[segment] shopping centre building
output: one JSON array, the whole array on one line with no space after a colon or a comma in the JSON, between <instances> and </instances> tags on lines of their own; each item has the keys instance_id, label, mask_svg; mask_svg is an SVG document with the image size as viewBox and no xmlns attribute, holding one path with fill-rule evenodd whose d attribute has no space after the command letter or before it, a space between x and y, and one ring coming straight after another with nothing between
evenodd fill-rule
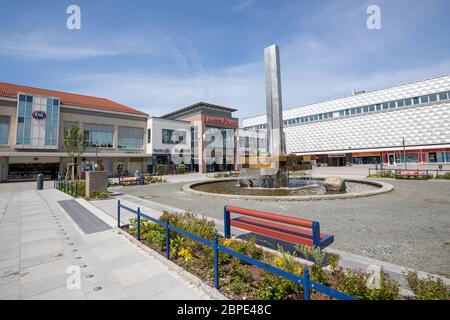
<instances>
[{"instance_id":1,"label":"shopping centre building","mask_svg":"<svg viewBox=\"0 0 450 320\"><path fill-rule=\"evenodd\" d=\"M425 164L450 164L450 76L442 77L410 83L370 92L353 92L351 96L343 98L290 109L283 112L284 128L287 152L303 155L305 159L333 166L369 164L382 163L388 165L396 165L406 163ZM243 127L249 131L264 131L266 124L266 115L243 119Z\"/></svg>"},{"instance_id":2,"label":"shopping centre building","mask_svg":"<svg viewBox=\"0 0 450 320\"><path fill-rule=\"evenodd\" d=\"M201 172L231 170L236 169L235 133L239 125L239 120L231 115L236 109L203 102L199 102L158 118L149 118L148 123L148 144L147 149L153 169L159 164L177 164L181 162L189 166L189 171Z\"/></svg>"},{"instance_id":3,"label":"shopping centre building","mask_svg":"<svg viewBox=\"0 0 450 320\"><path fill-rule=\"evenodd\" d=\"M64 149L64 130L73 125L77 126L83 135L86 146L86 151L81 157L82 163L81 170L93 170L92 166L95 162L98 168L105 170L111 175L132 173L136 170L146 170L148 163L148 157L146 151L146 133L148 115L142 112L107 99L36 88L4 83L0 83L0 181L34 180L37 174L43 172L45 177L49 179L57 177L58 173L64 173L68 162L68 156Z\"/></svg>"}]
</instances>

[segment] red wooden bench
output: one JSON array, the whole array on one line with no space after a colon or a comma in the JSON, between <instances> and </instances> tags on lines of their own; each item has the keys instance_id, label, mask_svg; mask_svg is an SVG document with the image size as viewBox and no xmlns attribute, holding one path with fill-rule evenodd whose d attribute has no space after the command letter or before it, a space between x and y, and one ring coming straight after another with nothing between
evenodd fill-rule
<instances>
[{"instance_id":1,"label":"red wooden bench","mask_svg":"<svg viewBox=\"0 0 450 320\"><path fill-rule=\"evenodd\" d=\"M412 170L398 170L395 175L396 179L401 178L415 178L415 179L419 178L427 180L428 179L428 175L426 171Z\"/></svg>"},{"instance_id":2,"label":"red wooden bench","mask_svg":"<svg viewBox=\"0 0 450 320\"><path fill-rule=\"evenodd\" d=\"M144 184L144 180L143 179L139 179L135 177L119 177L119 184L123 185L138 184Z\"/></svg>"},{"instance_id":3,"label":"red wooden bench","mask_svg":"<svg viewBox=\"0 0 450 320\"><path fill-rule=\"evenodd\" d=\"M241 229L246 230L277 239L300 245L323 248L333 243L334 239L333 235L330 235L320 232L320 222L287 216L270 213L226 205L224 209L224 229L225 237L228 238L231 236L231 226ZM231 213L244 215L233 219L230 218Z\"/></svg>"}]
</instances>

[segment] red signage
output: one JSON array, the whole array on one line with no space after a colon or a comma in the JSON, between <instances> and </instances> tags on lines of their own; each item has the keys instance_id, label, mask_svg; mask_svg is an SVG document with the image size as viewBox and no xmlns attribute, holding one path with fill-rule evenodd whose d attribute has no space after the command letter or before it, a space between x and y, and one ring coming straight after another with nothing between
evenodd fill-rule
<instances>
[{"instance_id":1,"label":"red signage","mask_svg":"<svg viewBox=\"0 0 450 320\"><path fill-rule=\"evenodd\" d=\"M239 124L238 120L237 119L227 118L223 118L208 116L203 116L203 122L206 124L212 125L216 125L233 128L238 128Z\"/></svg>"}]
</instances>

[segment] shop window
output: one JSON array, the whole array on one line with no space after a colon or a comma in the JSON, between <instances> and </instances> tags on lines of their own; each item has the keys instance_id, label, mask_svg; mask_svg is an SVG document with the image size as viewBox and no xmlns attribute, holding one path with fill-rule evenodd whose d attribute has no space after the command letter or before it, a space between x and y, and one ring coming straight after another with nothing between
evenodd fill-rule
<instances>
[{"instance_id":1,"label":"shop window","mask_svg":"<svg viewBox=\"0 0 450 320\"><path fill-rule=\"evenodd\" d=\"M119 127L119 136L118 147L122 149L141 149L143 148L144 138L144 129L142 128L124 127Z\"/></svg>"},{"instance_id":2,"label":"shop window","mask_svg":"<svg viewBox=\"0 0 450 320\"><path fill-rule=\"evenodd\" d=\"M0 145L8 145L9 137L10 118L8 117L0 117Z\"/></svg>"},{"instance_id":3,"label":"shop window","mask_svg":"<svg viewBox=\"0 0 450 320\"><path fill-rule=\"evenodd\" d=\"M183 141L186 141L186 132L178 130L164 129L162 129L162 143L165 144L176 144L183 143Z\"/></svg>"},{"instance_id":4,"label":"shop window","mask_svg":"<svg viewBox=\"0 0 450 320\"><path fill-rule=\"evenodd\" d=\"M98 148L112 148L114 139L114 126L95 124L85 123L83 127L84 141L85 145L89 147Z\"/></svg>"}]
</instances>

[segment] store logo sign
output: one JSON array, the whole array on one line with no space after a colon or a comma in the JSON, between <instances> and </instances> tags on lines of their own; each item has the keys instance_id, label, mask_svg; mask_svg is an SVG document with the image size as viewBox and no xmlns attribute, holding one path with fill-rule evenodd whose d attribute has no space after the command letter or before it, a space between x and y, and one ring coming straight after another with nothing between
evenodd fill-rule
<instances>
[{"instance_id":1,"label":"store logo sign","mask_svg":"<svg viewBox=\"0 0 450 320\"><path fill-rule=\"evenodd\" d=\"M44 111L35 111L32 113L32 117L37 120L42 120L46 119L47 115Z\"/></svg>"}]
</instances>

